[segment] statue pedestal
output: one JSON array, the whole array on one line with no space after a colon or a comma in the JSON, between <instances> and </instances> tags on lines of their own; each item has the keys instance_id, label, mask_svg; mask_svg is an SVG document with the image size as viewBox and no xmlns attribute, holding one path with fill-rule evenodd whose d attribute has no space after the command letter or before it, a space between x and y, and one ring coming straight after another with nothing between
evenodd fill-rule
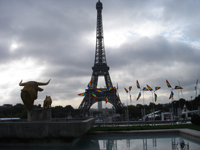
<instances>
[{"instance_id":1,"label":"statue pedestal","mask_svg":"<svg viewBox=\"0 0 200 150\"><path fill-rule=\"evenodd\" d=\"M51 121L51 109L48 109L44 111L42 108L35 108L31 110L28 110L27 115L28 120L27 118L28 123L29 122L40 121Z\"/></svg>"}]
</instances>

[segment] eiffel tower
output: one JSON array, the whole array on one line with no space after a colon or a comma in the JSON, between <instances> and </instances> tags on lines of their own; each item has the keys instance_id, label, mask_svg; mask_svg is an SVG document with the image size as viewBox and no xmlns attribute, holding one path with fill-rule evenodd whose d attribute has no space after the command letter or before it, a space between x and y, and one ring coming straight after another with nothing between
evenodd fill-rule
<instances>
[{"instance_id":1,"label":"eiffel tower","mask_svg":"<svg viewBox=\"0 0 200 150\"><path fill-rule=\"evenodd\" d=\"M109 68L107 65L105 52L104 43L103 31L102 16L102 11L103 7L102 3L98 0L97 4L96 2L97 15L97 19L96 38L96 43L95 58L94 65L92 68L93 71L91 79L91 86L86 89L86 94L81 103L79 107L80 113L81 115L85 116L86 112L87 114L89 110L92 105L97 102L102 101L106 101L106 96L110 97L109 98L108 102L112 104L116 109L121 109L123 106L118 96L117 97L117 92L116 88L113 88L111 87L113 87L109 73ZM99 89L103 92L102 94L98 92L96 88L97 88L98 78L100 76L104 76L105 81L106 85L106 88L101 88ZM97 99L94 98L92 94L94 92L97 98ZM113 90L108 90L109 88L112 88L112 89Z\"/></svg>"}]
</instances>

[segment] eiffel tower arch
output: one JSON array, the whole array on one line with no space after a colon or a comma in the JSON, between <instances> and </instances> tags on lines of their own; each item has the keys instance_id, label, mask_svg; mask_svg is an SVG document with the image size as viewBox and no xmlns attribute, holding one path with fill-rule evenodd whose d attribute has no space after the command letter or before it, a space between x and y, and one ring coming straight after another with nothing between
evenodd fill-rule
<instances>
[{"instance_id":1,"label":"eiffel tower arch","mask_svg":"<svg viewBox=\"0 0 200 150\"><path fill-rule=\"evenodd\" d=\"M93 71L91 79L91 86L86 89L86 94L83 99L79 107L80 113L80 114L84 116L89 110L92 105L100 101L106 101L106 97L107 95L109 99L108 102L110 103L117 109L121 109L123 106L119 98L116 88L112 88L113 86L112 83L109 73L109 68L107 65L105 52L104 43L103 29L102 18L102 12L103 6L101 1L99 0L98 1L96 4L97 14L97 19L96 38L96 45L95 56L94 65L92 68ZM106 88L101 88L99 89L103 92L102 94L97 91L97 87L98 79L99 76L103 76L105 80ZM93 92L96 96L96 99L92 94ZM113 90L107 90L111 88Z\"/></svg>"}]
</instances>

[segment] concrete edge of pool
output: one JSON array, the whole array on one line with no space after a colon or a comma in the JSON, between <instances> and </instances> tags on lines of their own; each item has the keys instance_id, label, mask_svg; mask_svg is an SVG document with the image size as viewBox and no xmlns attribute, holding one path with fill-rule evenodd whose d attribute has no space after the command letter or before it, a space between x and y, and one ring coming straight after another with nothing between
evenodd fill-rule
<instances>
[{"instance_id":1,"label":"concrete edge of pool","mask_svg":"<svg viewBox=\"0 0 200 150\"><path fill-rule=\"evenodd\" d=\"M200 131L189 129L185 128L187 129L165 129L149 130L138 130L134 131L136 130L124 131L92 131L87 134L130 134L134 135L141 134L159 133L179 133L188 135L196 138L200 138Z\"/></svg>"}]
</instances>

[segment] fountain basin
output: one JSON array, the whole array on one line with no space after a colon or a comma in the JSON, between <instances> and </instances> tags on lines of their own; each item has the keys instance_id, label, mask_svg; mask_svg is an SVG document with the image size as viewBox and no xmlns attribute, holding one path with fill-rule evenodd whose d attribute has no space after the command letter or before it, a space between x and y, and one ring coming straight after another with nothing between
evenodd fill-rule
<instances>
[{"instance_id":1,"label":"fountain basin","mask_svg":"<svg viewBox=\"0 0 200 150\"><path fill-rule=\"evenodd\" d=\"M22 139L26 138L31 139L53 138L65 138L72 139L77 138L83 135L93 126L95 122L95 118L88 118L90 119L72 121L64 122L50 122L52 121L46 122L4 122L0 123L0 138L7 138Z\"/></svg>"}]
</instances>

